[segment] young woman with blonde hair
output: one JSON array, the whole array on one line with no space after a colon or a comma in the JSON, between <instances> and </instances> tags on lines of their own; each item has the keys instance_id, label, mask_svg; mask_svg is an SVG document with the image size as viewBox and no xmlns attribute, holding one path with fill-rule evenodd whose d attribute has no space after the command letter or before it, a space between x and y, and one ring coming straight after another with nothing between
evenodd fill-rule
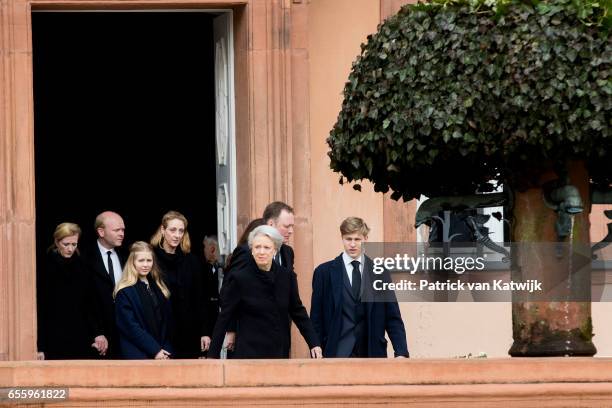
<instances>
[{"instance_id":1,"label":"young woman with blonde hair","mask_svg":"<svg viewBox=\"0 0 612 408\"><path fill-rule=\"evenodd\" d=\"M170 292L161 278L153 249L147 242L137 241L130 248L130 253L124 268L122 277L114 291L117 327L119 332L119 342L122 355L124 359L169 359L172 352L170 341L172 322L172 316L170 302Z\"/></svg>"},{"instance_id":2,"label":"young woman with blonde hair","mask_svg":"<svg viewBox=\"0 0 612 408\"><path fill-rule=\"evenodd\" d=\"M202 352L208 350L212 329L208 321L206 312L209 305L205 298L203 290L204 265L200 259L191 252L191 241L187 230L188 224L186 217L177 211L168 211L162 218L161 224L151 239L151 243L157 257L164 281L173 295L172 307L173 319L175 324L173 334L173 343L175 350L174 358L199 358Z\"/></svg>"}]
</instances>

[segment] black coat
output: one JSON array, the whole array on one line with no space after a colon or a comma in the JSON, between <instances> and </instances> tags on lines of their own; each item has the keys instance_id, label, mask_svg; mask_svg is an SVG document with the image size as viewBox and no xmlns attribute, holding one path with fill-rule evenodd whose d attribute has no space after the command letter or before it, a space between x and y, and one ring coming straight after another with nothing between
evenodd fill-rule
<instances>
[{"instance_id":1,"label":"black coat","mask_svg":"<svg viewBox=\"0 0 612 408\"><path fill-rule=\"evenodd\" d=\"M86 247L83 253L83 258L93 280L94 294L94 299L96 306L96 315L97 323L102 333L106 337L109 343L109 347L106 354L106 358L116 359L120 358L119 346L117 338L117 331L115 317L115 308L113 296L114 286L106 269L96 241L92 245ZM126 258L119 248L115 248L122 267L125 263Z\"/></svg>"},{"instance_id":2,"label":"black coat","mask_svg":"<svg viewBox=\"0 0 612 408\"><path fill-rule=\"evenodd\" d=\"M202 281L203 285L202 289L205 297L206 306L206 316L207 326L212 330L216 322L219 312L219 272L223 269L220 265L216 263L213 273L213 265L207 262L204 262L204 273Z\"/></svg>"},{"instance_id":3,"label":"black coat","mask_svg":"<svg viewBox=\"0 0 612 408\"><path fill-rule=\"evenodd\" d=\"M136 284L122 289L117 293L116 302L116 314L120 345L122 357L126 359L153 359L162 348L170 353L174 352L170 344L171 328L171 313L170 300L164 297L161 291L154 281L149 280L149 285L159 303L160 316L158 320L152 310L144 305Z\"/></svg>"},{"instance_id":4,"label":"black coat","mask_svg":"<svg viewBox=\"0 0 612 408\"><path fill-rule=\"evenodd\" d=\"M97 353L91 346L98 332L94 314L92 282L90 276L78 254L74 254L71 258L63 258L59 253L52 251L46 256L43 268L39 271L38 284L38 350L45 353L45 359L81 359L94 358Z\"/></svg>"},{"instance_id":5,"label":"black coat","mask_svg":"<svg viewBox=\"0 0 612 408\"><path fill-rule=\"evenodd\" d=\"M210 336L211 332L206 317L206 309L207 303L202 288L203 266L200 260L193 254L184 254L179 247L175 254L168 254L162 248L156 247L155 252L162 273L162 277L171 294L171 300L174 329L171 337L175 352L173 358L197 358L201 355L200 337L206 335Z\"/></svg>"},{"instance_id":6,"label":"black coat","mask_svg":"<svg viewBox=\"0 0 612 408\"><path fill-rule=\"evenodd\" d=\"M248 244L244 244L235 248L231 256L230 263L226 269L223 280L225 285L226 278L232 271L247 268L257 268L257 267ZM294 252L291 246L283 244L280 249L280 253L283 266L289 270L294 271ZM283 353L288 356L290 355L291 337L291 325L289 324L285 333L287 349ZM231 321L228 327L228 331L236 332L237 329L235 321ZM229 358L233 358L233 353Z\"/></svg>"},{"instance_id":7,"label":"black coat","mask_svg":"<svg viewBox=\"0 0 612 408\"><path fill-rule=\"evenodd\" d=\"M280 247L280 252L282 260L282 266L283 266L288 269L293 271L294 269L294 252L292 247L288 245L284 244Z\"/></svg>"},{"instance_id":8,"label":"black coat","mask_svg":"<svg viewBox=\"0 0 612 408\"><path fill-rule=\"evenodd\" d=\"M288 358L288 339L286 335L289 329L289 316L294 321L310 348L321 345L300 298L295 273L273 262L270 272L261 271L254 262L249 267L232 270L227 276L221 291L221 311L215 326L209 357L218 358L228 326L233 319L237 322L237 333L234 358Z\"/></svg>"},{"instance_id":9,"label":"black coat","mask_svg":"<svg viewBox=\"0 0 612 408\"><path fill-rule=\"evenodd\" d=\"M373 274L373 261L366 255L362 277L362 288L369 293L366 298L373 300L365 302L366 312L365 316L367 336L366 357L387 358L387 341L385 337L385 331L391 340L396 356L409 356L407 345L405 328L394 291L387 291L383 294L373 291L373 282L378 279L388 283L392 281L387 270L380 275ZM344 301L343 278L346 273L342 254L333 260L323 263L316 268L313 275L311 309L312 322L321 339L324 357L336 357L342 328L342 305Z\"/></svg>"}]
</instances>

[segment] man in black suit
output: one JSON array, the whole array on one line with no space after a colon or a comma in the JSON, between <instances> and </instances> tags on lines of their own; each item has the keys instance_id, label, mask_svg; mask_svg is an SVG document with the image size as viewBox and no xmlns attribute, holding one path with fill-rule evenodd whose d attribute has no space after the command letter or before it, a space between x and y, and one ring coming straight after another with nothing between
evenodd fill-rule
<instances>
[{"instance_id":1,"label":"man in black suit","mask_svg":"<svg viewBox=\"0 0 612 408\"><path fill-rule=\"evenodd\" d=\"M266 223L266 224L276 228L283 238L283 243L274 260L282 266L290 270L294 270L294 253L292 247L288 245L290 239L294 231L294 211L290 206L282 202L277 201L269 204L265 209L262 217Z\"/></svg>"},{"instance_id":2,"label":"man in black suit","mask_svg":"<svg viewBox=\"0 0 612 408\"><path fill-rule=\"evenodd\" d=\"M381 279L385 282L390 282L390 275L385 271L377 278L373 273L373 261L363 253L363 243L367 240L369 228L361 218L349 217L343 221L340 227L344 251L335 259L319 265L314 271L311 307L311 319L322 345L324 357L387 357L387 341L385 337L385 331L391 340L396 357L408 357L405 329L394 293L383 299L373 299L377 296L370 289L375 279ZM361 299L366 290L370 297L367 302Z\"/></svg>"},{"instance_id":3,"label":"man in black suit","mask_svg":"<svg viewBox=\"0 0 612 408\"><path fill-rule=\"evenodd\" d=\"M276 201L267 205L263 213L262 218L266 224L276 228L283 238L283 243L274 260L282 266L290 270L294 270L294 252L291 246L287 245L294 231L294 211L292 207L280 201ZM228 273L233 269L238 269L246 267L251 262L253 262L251 253L246 243L235 248L231 256L231 262L226 271Z\"/></svg>"},{"instance_id":4,"label":"man in black suit","mask_svg":"<svg viewBox=\"0 0 612 408\"><path fill-rule=\"evenodd\" d=\"M124 221L119 214L109 211L105 211L97 216L95 222L95 229L99 239L83 255L93 280L95 292L96 315L98 324L104 338L96 347L102 356L109 358L120 358L118 343L115 316L115 309L113 297L114 286L121 280L123 266L125 259L118 251L123 242L125 231Z\"/></svg>"},{"instance_id":5,"label":"man in black suit","mask_svg":"<svg viewBox=\"0 0 612 408\"><path fill-rule=\"evenodd\" d=\"M203 281L204 286L203 291L206 297L206 318L208 327L213 329L219 313L219 299L220 283L223 276L223 269L219 261L219 247L216 235L205 236L203 241L204 263L204 271L205 275Z\"/></svg>"}]
</instances>

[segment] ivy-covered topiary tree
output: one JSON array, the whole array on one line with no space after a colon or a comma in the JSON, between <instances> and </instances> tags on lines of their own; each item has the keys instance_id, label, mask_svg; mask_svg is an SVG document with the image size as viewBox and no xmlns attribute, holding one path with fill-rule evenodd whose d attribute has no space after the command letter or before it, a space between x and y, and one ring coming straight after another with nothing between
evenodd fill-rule
<instances>
[{"instance_id":1,"label":"ivy-covered topiary tree","mask_svg":"<svg viewBox=\"0 0 612 408\"><path fill-rule=\"evenodd\" d=\"M438 0L434 2L404 6L398 14L386 20L368 40L354 64L344 91L342 109L328 140L332 170L341 173L341 181L371 180L378 192L392 191L391 198L409 200L424 195L431 196L467 194L492 190L491 179L502 183L515 193L513 241L557 241L554 213L542 201L542 185L555 179L563 179L579 188L585 208L589 209L589 189L595 186L609 188L612 178L612 115L612 57L610 0L530 0ZM538 310L513 308L515 355L548 354L545 338L534 346L534 333L555 333L555 326L540 327L543 307L539 305ZM564 354L592 354L589 304L576 304L574 327L561 328L585 343ZM576 216L572 238L588 245L588 214Z\"/></svg>"}]
</instances>

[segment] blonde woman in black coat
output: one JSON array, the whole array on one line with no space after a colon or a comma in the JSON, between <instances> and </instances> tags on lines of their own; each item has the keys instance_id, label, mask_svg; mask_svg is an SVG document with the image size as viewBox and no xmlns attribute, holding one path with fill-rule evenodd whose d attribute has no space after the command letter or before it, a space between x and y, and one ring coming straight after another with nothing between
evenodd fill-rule
<instances>
[{"instance_id":1,"label":"blonde woman in black coat","mask_svg":"<svg viewBox=\"0 0 612 408\"><path fill-rule=\"evenodd\" d=\"M282 237L275 228L266 225L255 228L249 235L248 243L252 256L251 261L241 268L235 268L228 274L221 291L221 311L216 324L208 357L218 358L228 326L232 321L236 320L237 334L233 358L287 358L285 351L289 349L286 334L289 328L289 316L296 325L310 348L311 358L322 358L322 353L319 340L299 296L299 292L295 273L273 262L273 257L283 242Z\"/></svg>"},{"instance_id":2,"label":"blonde woman in black coat","mask_svg":"<svg viewBox=\"0 0 612 408\"><path fill-rule=\"evenodd\" d=\"M106 352L107 344L101 330L97 325L94 314L93 291L91 276L80 258L77 247L81 232L80 226L73 223L62 223L57 226L53 235L54 243L50 248L39 273L37 285L38 303L38 359L90 359Z\"/></svg>"},{"instance_id":3,"label":"blonde woman in black coat","mask_svg":"<svg viewBox=\"0 0 612 408\"><path fill-rule=\"evenodd\" d=\"M184 215L176 211L170 211L163 215L160 225L151 240L162 274L164 282L172 294L172 310L174 325L172 337L175 351L174 358L199 358L201 353L208 350L212 328L208 325L207 312L208 302L204 295L203 286L204 266L201 260L191 252L191 240L187 230L188 222Z\"/></svg>"}]
</instances>

